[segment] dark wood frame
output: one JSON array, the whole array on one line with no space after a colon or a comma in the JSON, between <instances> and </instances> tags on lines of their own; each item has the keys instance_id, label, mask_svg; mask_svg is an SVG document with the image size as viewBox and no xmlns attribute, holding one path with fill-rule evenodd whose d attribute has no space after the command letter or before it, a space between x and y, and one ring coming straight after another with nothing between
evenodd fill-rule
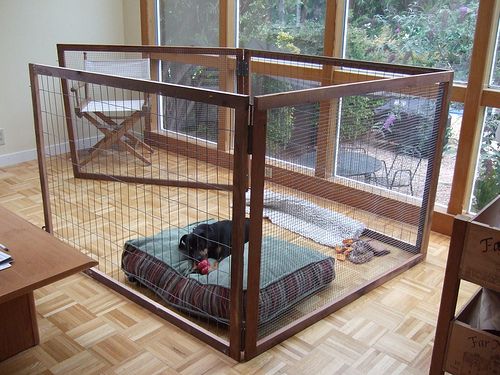
<instances>
[{"instance_id":1,"label":"dark wood frame","mask_svg":"<svg viewBox=\"0 0 500 375\"><path fill-rule=\"evenodd\" d=\"M290 92L258 96L254 98L254 116L253 123L254 141L253 158L258 158L252 169L252 191L250 211L251 219L253 214L262 218L265 159L265 139L267 120L267 110L302 103L326 102L347 95L353 95L394 89L399 90L420 85L439 85L441 105L436 105L436 117L439 121L434 130L433 154L429 158L429 166L427 172L427 181L422 200L422 206L415 212L416 207L409 204L398 205L396 209L399 215L403 212L408 212L407 220L417 226L419 231L415 246L403 243L393 243L401 248L418 253L395 268L357 288L348 294L337 299L268 336L257 341L255 336L258 329L257 315L258 309L262 221L255 223L255 228L251 228L251 237L248 269L255 270L255 275L249 275L247 310L247 335L251 335L246 342L246 359L252 358L303 329L406 270L424 259L428 243L440 164L443 140L447 119L450 87L453 80L453 73L444 71L422 73L414 77L405 77L330 86ZM381 212L388 217L396 217L385 209L387 202L381 197L376 197L382 203L373 211L374 194L357 191L354 200L349 199L345 191L346 187L324 179L286 170L272 165L272 176L267 179L295 189L300 185L300 190L314 195L337 201L372 212ZM367 235L391 243L391 239L370 230ZM326 153L327 142L323 142L324 150L319 152ZM260 56L269 54L259 52Z\"/></svg>"},{"instance_id":2,"label":"dark wood frame","mask_svg":"<svg viewBox=\"0 0 500 375\"><path fill-rule=\"evenodd\" d=\"M45 213L45 226L52 233L49 193L47 183L47 172L45 166L45 145L43 139L43 120L39 115L40 109L38 80L40 75L61 78L70 147L70 154L74 161L72 165L75 178L95 179L135 183L154 184L194 188L217 189L231 190L233 194L233 237L232 256L237 260L232 262L231 309L230 341L224 340L166 308L160 308L158 304L129 289L109 276L97 270L90 270L88 274L134 301L138 302L149 310L182 328L208 344L238 360L240 359L242 330L241 321L243 274L243 230L245 214L245 194L247 186L247 176L248 160L247 152L249 96L226 93L150 81L136 80L87 72L64 68L30 64L30 71L32 82L32 92L35 117L35 131L37 135L37 149L39 158L43 205ZM71 109L67 93L68 80L77 80L150 93L200 101L205 103L219 105L234 109L236 113L235 130L236 135L234 156L227 156L227 160L232 157L234 170L232 185L215 185L196 182L169 180L157 180L150 178L139 178L123 176L114 176L92 173L80 172L78 158L74 144L74 136L72 130Z\"/></svg>"},{"instance_id":3,"label":"dark wood frame","mask_svg":"<svg viewBox=\"0 0 500 375\"><path fill-rule=\"evenodd\" d=\"M499 108L500 94L498 87L489 87L488 72L494 55L496 34L500 15L500 3L495 0L482 0L479 4L468 83L455 83L449 88L451 100L464 104L464 117L462 123L453 178L452 189L447 207L436 206L433 213L432 230L447 235L451 235L454 216L468 210L467 206L470 196L477 156L481 125L484 118L485 107ZM323 54L329 57L341 57L346 14L347 0L326 0L324 21ZM236 17L235 0L219 0L219 47L233 47ZM142 45L157 45L155 37L157 29L155 6L156 0L141 0L141 25ZM283 77L309 79L315 76L319 82L324 72L320 69L299 68L295 69L283 69ZM358 77L347 72L337 72L335 76L336 82L352 82L358 79L368 80L368 77ZM256 71L268 69L266 63L255 64Z\"/></svg>"},{"instance_id":4,"label":"dark wood frame","mask_svg":"<svg viewBox=\"0 0 500 375\"><path fill-rule=\"evenodd\" d=\"M497 254L492 250L485 252L482 240L488 238L492 244L500 242L500 195L473 218L458 214L454 220L453 231L450 244L442 292L430 369L429 373L433 375L442 374L446 371L452 371L446 367L446 358L455 354L448 350L452 339L450 334L453 329L453 325L462 323L456 319L461 313L456 314L459 290L462 279L500 293L500 285L498 276L496 282L488 279L487 275L495 274L499 263ZM462 309L462 311L468 307L474 298L472 298ZM468 263L481 258L485 259L472 264ZM474 331L468 327L470 334L475 335ZM495 351L500 352L497 346Z\"/></svg>"},{"instance_id":5,"label":"dark wood frame","mask_svg":"<svg viewBox=\"0 0 500 375\"><path fill-rule=\"evenodd\" d=\"M275 165L266 164L266 131L267 111L272 108L304 103L321 102L328 106L339 97L381 91L410 89L422 86L436 86L441 104L435 115L439 120L435 130L435 155L440 155L446 122L453 73L443 70L390 65L339 59L229 48L75 45L58 45L60 64L65 66L65 51L139 52L151 59L173 59L187 63L200 64L199 57L209 66L231 66L235 71L246 63L248 73L235 75L237 93L233 93L91 73L72 69L35 65L31 67L33 76L44 75L61 78L74 176L78 178L113 180L119 179L124 182L155 184L210 189L225 189L233 192L233 252L231 291L230 338L227 343L165 308L146 300L103 273L92 271L91 275L201 339L210 345L228 354L235 360L250 359L416 264L425 258L436 190L440 158L429 159L433 165L428 170L426 189L420 206L354 189L318 174L310 175L290 171ZM267 337L258 340L258 310L263 199L265 168L271 168L273 177L268 180L296 189L299 180L302 191L369 211L419 227L419 235L416 246L370 231L372 236L415 253L409 260L391 270ZM228 148L228 139L219 140L224 145L210 148L171 137L156 129L153 123L144 133L148 143L186 156L203 155L202 161L233 169L233 180L231 185L209 185L204 183L134 177L114 176L81 172L74 143L71 106L68 93L68 79L145 92L152 96L161 95L213 104L234 110L235 125L234 148ZM250 92L250 71L265 73L258 58L318 64L320 73L317 79L324 85L318 88L251 97ZM243 232L245 212L245 193L249 184L252 190L250 208L251 212L249 268L246 311L243 311ZM342 78L345 68L362 69L367 72L365 81L346 83ZM42 161L40 171L42 182L46 180L43 159L43 138L38 143ZM390 72L395 78L377 77L375 71ZM49 213L48 190L44 189L44 205ZM43 125L40 118L34 118L38 134ZM337 84L329 85L329 77L341 76ZM381 201L378 206L373 205L375 195ZM334 147L327 142L320 147ZM38 90L35 84L31 90Z\"/></svg>"}]
</instances>

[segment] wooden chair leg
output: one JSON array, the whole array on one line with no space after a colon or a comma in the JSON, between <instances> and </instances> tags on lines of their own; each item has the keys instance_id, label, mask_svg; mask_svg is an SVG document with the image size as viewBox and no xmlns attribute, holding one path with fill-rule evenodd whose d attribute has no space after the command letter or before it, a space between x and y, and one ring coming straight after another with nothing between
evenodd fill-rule
<instances>
[{"instance_id":1,"label":"wooden chair leg","mask_svg":"<svg viewBox=\"0 0 500 375\"><path fill-rule=\"evenodd\" d=\"M150 153L154 153L154 150L148 145L134 135L129 133L126 133L125 136L126 137L130 140L135 142L141 145L141 147L145 149Z\"/></svg>"},{"instance_id":2,"label":"wooden chair leg","mask_svg":"<svg viewBox=\"0 0 500 375\"><path fill-rule=\"evenodd\" d=\"M146 158L140 153L135 150L135 148L126 143L125 143L122 141L124 144L127 150L142 161L147 165L151 165L151 161Z\"/></svg>"},{"instance_id":3,"label":"wooden chair leg","mask_svg":"<svg viewBox=\"0 0 500 375\"><path fill-rule=\"evenodd\" d=\"M130 133L132 128L135 123L142 115L141 111L137 111L130 116L126 118L123 122L119 124L104 114L100 112L95 113L98 118L114 130L111 130L107 128L96 119L86 113L84 115L85 118L104 134L104 138L99 141L92 147L93 149L89 156L85 159L80 161L81 166L85 165L95 158L99 151L110 148L113 144L119 145L120 149L129 152L147 165L151 165L151 161L133 147L121 139L124 137L135 143L140 144L141 148L152 154L153 150L152 148L134 135Z\"/></svg>"},{"instance_id":4,"label":"wooden chair leg","mask_svg":"<svg viewBox=\"0 0 500 375\"><path fill-rule=\"evenodd\" d=\"M114 129L119 129L122 125L113 120L101 112L96 112L96 115L103 121L107 124ZM145 149L150 153L154 152L152 148L137 137L133 134L132 134L128 132L123 135L126 137L131 141L139 143Z\"/></svg>"}]
</instances>

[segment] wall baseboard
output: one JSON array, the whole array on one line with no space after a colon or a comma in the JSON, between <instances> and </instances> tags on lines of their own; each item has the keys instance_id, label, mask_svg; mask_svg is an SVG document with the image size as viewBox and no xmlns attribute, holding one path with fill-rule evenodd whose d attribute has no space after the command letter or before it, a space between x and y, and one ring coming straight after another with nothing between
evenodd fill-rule
<instances>
[{"instance_id":1,"label":"wall baseboard","mask_svg":"<svg viewBox=\"0 0 500 375\"><path fill-rule=\"evenodd\" d=\"M36 148L29 150L25 150L8 154L0 155L0 167L6 167L28 161L36 160L37 156Z\"/></svg>"},{"instance_id":2,"label":"wall baseboard","mask_svg":"<svg viewBox=\"0 0 500 375\"><path fill-rule=\"evenodd\" d=\"M32 149L30 150L25 150L8 154L0 155L0 167L6 167L28 161L37 160L37 149ZM70 152L69 142L62 142L64 143L53 144L55 145L46 146L45 151L45 156L54 156ZM80 149L85 148L89 148L100 140L103 136L94 136L87 138L81 139L78 141L77 148Z\"/></svg>"}]
</instances>

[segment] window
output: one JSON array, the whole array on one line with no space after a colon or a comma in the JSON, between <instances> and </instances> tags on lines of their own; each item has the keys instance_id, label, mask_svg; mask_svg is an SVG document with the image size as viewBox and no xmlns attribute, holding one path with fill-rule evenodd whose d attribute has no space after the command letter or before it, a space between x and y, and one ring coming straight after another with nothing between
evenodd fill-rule
<instances>
[{"instance_id":1,"label":"window","mask_svg":"<svg viewBox=\"0 0 500 375\"><path fill-rule=\"evenodd\" d=\"M485 61L475 61L476 65L493 63L488 79L489 88L484 100L475 107L483 126L479 157L470 163L475 169L476 175L469 207L474 210L479 209L485 186L485 178L492 150L498 150L499 129L492 137L492 130L498 121L500 108L494 104L500 88L500 49L498 19L490 20L488 16L497 11L493 2L481 2L477 0L343 0L327 7L332 11L346 8L346 19L344 27L335 27L335 31L342 31L344 39L343 55L347 58L401 64L452 69L455 73L455 82L467 83L478 12L486 33L480 35L483 44L491 37L495 38L495 53ZM326 15L327 0L235 0L235 12L231 2L220 2L216 0L157 0L159 19L158 43L169 45L186 45L219 46L220 15L219 8L222 4L228 4L227 15L235 18L224 24L235 25L235 38L237 46L244 48L317 55L325 54L325 22L336 15ZM462 121L463 103L453 102L450 109L451 124L447 130L436 203L449 206L449 213L459 213L466 193L461 187L450 196L450 188L459 142L458 138ZM194 85L198 82L211 82L210 87L217 88L218 72L193 64L188 72L184 72L184 78L180 79L180 68L173 65L163 68L163 77L166 81ZM261 87L266 93L276 85L290 84L294 86L297 79L306 82L308 77L289 76L281 69L277 77L261 77ZM286 131L286 137L276 133L282 144L277 142L274 148L274 157L294 162L287 154L296 142L294 131ZM207 124L207 133L201 137L214 141L217 137L216 123L219 119L213 110L200 109L192 113L205 113L203 118ZM281 122L285 121L289 125L285 129L296 129L301 108L289 108L286 116L277 116ZM457 85L452 93L454 100L463 101L465 90ZM471 171L469 165L457 171L456 179L465 179L463 173ZM173 107L176 113L182 113L182 102ZM179 128L178 130L197 137L201 136ZM477 88L478 82L473 82L472 86ZM262 64L260 70L267 68ZM169 127L163 122L164 129Z\"/></svg>"},{"instance_id":2,"label":"window","mask_svg":"<svg viewBox=\"0 0 500 375\"><path fill-rule=\"evenodd\" d=\"M472 212L478 212L484 207L500 193L500 108L487 108L482 131L481 142L476 168L472 197L469 210Z\"/></svg>"},{"instance_id":3,"label":"window","mask_svg":"<svg viewBox=\"0 0 500 375\"><path fill-rule=\"evenodd\" d=\"M499 24L497 33L496 46L494 56L492 69L491 73L490 84L491 87L500 88L500 26Z\"/></svg>"},{"instance_id":4,"label":"window","mask_svg":"<svg viewBox=\"0 0 500 375\"><path fill-rule=\"evenodd\" d=\"M323 47L326 0L239 0L239 46L245 48L266 50L318 55L323 55Z\"/></svg>"},{"instance_id":5,"label":"window","mask_svg":"<svg viewBox=\"0 0 500 375\"><path fill-rule=\"evenodd\" d=\"M158 38L160 45L177 46L218 46L219 40L219 0L158 0ZM218 110L215 106L205 104L193 101L162 97L160 101L160 110L162 114L162 130L168 130L206 140L216 143L217 137ZM219 73L217 69L196 64L196 58L192 64L177 62L160 62L160 75L163 82L213 89L219 89Z\"/></svg>"},{"instance_id":6,"label":"window","mask_svg":"<svg viewBox=\"0 0 500 375\"><path fill-rule=\"evenodd\" d=\"M484 207L500 193L500 108L486 107L485 114L480 141L481 141L476 164L471 200L469 203L469 211L474 212L478 212ZM496 89L500 88L500 45L499 40L500 26L498 26L497 31L496 43L492 63L489 86Z\"/></svg>"},{"instance_id":7,"label":"window","mask_svg":"<svg viewBox=\"0 0 500 375\"><path fill-rule=\"evenodd\" d=\"M211 46L216 47L219 43L219 0L158 0L158 23L159 21L158 40L160 45L179 46Z\"/></svg>"},{"instance_id":8,"label":"window","mask_svg":"<svg viewBox=\"0 0 500 375\"><path fill-rule=\"evenodd\" d=\"M478 6L479 0L466 0L459 2L451 0L421 0L411 1L397 0L393 1L363 0L351 0L349 4L346 37L345 57L349 58L410 65L447 68L455 71L455 81L467 81Z\"/></svg>"},{"instance_id":9,"label":"window","mask_svg":"<svg viewBox=\"0 0 500 375\"><path fill-rule=\"evenodd\" d=\"M463 103L451 102L449 111L448 124L444 136L443 152L442 154L441 165L436 196L436 204L446 208L449 201L456 159L459 136L462 123L463 111L464 107Z\"/></svg>"}]
</instances>

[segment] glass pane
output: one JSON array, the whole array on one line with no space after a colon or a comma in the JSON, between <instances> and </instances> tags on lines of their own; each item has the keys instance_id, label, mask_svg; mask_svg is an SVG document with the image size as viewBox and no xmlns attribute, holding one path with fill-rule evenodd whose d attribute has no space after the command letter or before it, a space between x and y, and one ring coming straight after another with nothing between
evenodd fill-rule
<instances>
[{"instance_id":1,"label":"glass pane","mask_svg":"<svg viewBox=\"0 0 500 375\"><path fill-rule=\"evenodd\" d=\"M219 112L217 106L194 101L186 100L170 97L162 97L163 129L168 130L214 142L217 142L218 130ZM172 83L217 90L219 89L219 75L217 70L210 68L194 65L171 62L162 62L162 76L163 82Z\"/></svg>"},{"instance_id":2,"label":"glass pane","mask_svg":"<svg viewBox=\"0 0 500 375\"><path fill-rule=\"evenodd\" d=\"M273 158L307 167L314 168L314 155L310 153L315 147L317 128L319 116L319 103L300 104L299 105L276 108L268 111L267 138L267 150L266 155ZM251 78L252 86L252 94L259 95L318 87L319 83L312 81L280 77L269 74L259 74L253 73Z\"/></svg>"},{"instance_id":3,"label":"glass pane","mask_svg":"<svg viewBox=\"0 0 500 375\"><path fill-rule=\"evenodd\" d=\"M202 46L217 47L219 43L219 0L159 0L159 37L160 45L189 46ZM218 112L217 107L191 101L162 97L160 105L162 114L162 129L169 130L214 142L217 141ZM196 64L191 64L168 61L162 61L160 65L161 80L165 82L219 90L219 70Z\"/></svg>"},{"instance_id":4,"label":"glass pane","mask_svg":"<svg viewBox=\"0 0 500 375\"><path fill-rule=\"evenodd\" d=\"M216 106L205 104L198 102L169 97L162 97L161 105L163 116L162 129L169 130L214 142L217 142L218 130L219 112ZM188 86L214 90L220 90L219 71L215 68L207 67L200 65L166 61L161 61L161 76L163 82L178 84Z\"/></svg>"},{"instance_id":5,"label":"glass pane","mask_svg":"<svg viewBox=\"0 0 500 375\"><path fill-rule=\"evenodd\" d=\"M490 82L490 86L499 87L500 87L500 33L500 24L498 27L496 45L494 58L492 66L491 77Z\"/></svg>"},{"instance_id":6,"label":"glass pane","mask_svg":"<svg viewBox=\"0 0 500 375\"><path fill-rule=\"evenodd\" d=\"M473 187L473 192L470 207L470 212L478 212L500 193L500 109L496 108L487 108L482 133L481 142L475 176Z\"/></svg>"},{"instance_id":7,"label":"glass pane","mask_svg":"<svg viewBox=\"0 0 500 375\"><path fill-rule=\"evenodd\" d=\"M205 46L217 47L219 44L219 0L159 0L159 45Z\"/></svg>"},{"instance_id":8,"label":"glass pane","mask_svg":"<svg viewBox=\"0 0 500 375\"><path fill-rule=\"evenodd\" d=\"M429 142L432 137L432 127L434 123L435 108L433 101L419 96L387 94L383 96L355 96L342 98L341 117L338 134L337 175L343 176L377 186L386 188L394 192L421 198L424 192L430 156L435 150ZM462 121L463 107L462 103L452 103L447 126L445 131L440 173L435 203L446 207L450 197L458 140ZM346 156L350 157L350 162L346 163ZM368 173L361 174L361 170Z\"/></svg>"},{"instance_id":9,"label":"glass pane","mask_svg":"<svg viewBox=\"0 0 500 375\"><path fill-rule=\"evenodd\" d=\"M452 0L418 0L414 1L398 0L389 1L369 0L350 0L349 5L345 56L349 58L374 61L451 69L455 71L455 81L467 81L475 27L478 4L478 0L466 0L459 2Z\"/></svg>"},{"instance_id":10,"label":"glass pane","mask_svg":"<svg viewBox=\"0 0 500 375\"><path fill-rule=\"evenodd\" d=\"M318 55L323 55L323 46L325 7L326 0L239 0L239 46L244 48Z\"/></svg>"},{"instance_id":11,"label":"glass pane","mask_svg":"<svg viewBox=\"0 0 500 375\"><path fill-rule=\"evenodd\" d=\"M464 103L452 102L450 105L448 124L445 133L445 135L441 165L435 202L436 204L444 207L448 206L450 195L455 166L459 135L461 129L463 114Z\"/></svg>"}]
</instances>

